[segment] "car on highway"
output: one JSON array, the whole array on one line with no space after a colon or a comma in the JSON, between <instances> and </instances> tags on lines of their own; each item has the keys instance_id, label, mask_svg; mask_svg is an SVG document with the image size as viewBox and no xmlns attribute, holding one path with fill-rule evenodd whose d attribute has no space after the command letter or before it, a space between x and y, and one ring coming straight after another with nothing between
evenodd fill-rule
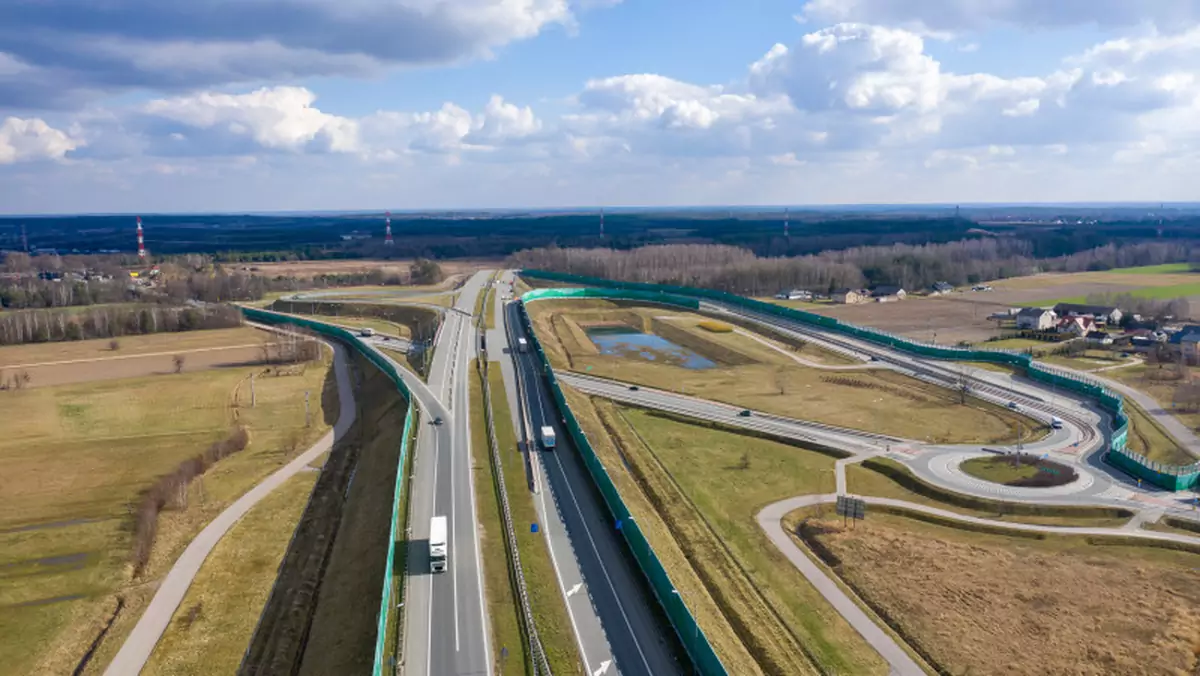
<instances>
[{"instance_id":1,"label":"car on highway","mask_svg":"<svg viewBox=\"0 0 1200 676\"><path fill-rule=\"evenodd\" d=\"M431 422L432 425L438 426L442 425L444 421L443 421L442 417L439 416L434 418Z\"/></svg>"},{"instance_id":2,"label":"car on highway","mask_svg":"<svg viewBox=\"0 0 1200 676\"><path fill-rule=\"evenodd\" d=\"M636 385L632 385L628 387L629 391L639 391L640 387Z\"/></svg>"},{"instance_id":3,"label":"car on highway","mask_svg":"<svg viewBox=\"0 0 1200 676\"><path fill-rule=\"evenodd\" d=\"M750 410L742 410L737 414L741 417L750 417L752 414Z\"/></svg>"},{"instance_id":4,"label":"car on highway","mask_svg":"<svg viewBox=\"0 0 1200 676\"><path fill-rule=\"evenodd\" d=\"M1010 401L1007 405L1008 408L1015 411L1015 410L1019 410L1019 406L1016 402L1012 402Z\"/></svg>"}]
</instances>

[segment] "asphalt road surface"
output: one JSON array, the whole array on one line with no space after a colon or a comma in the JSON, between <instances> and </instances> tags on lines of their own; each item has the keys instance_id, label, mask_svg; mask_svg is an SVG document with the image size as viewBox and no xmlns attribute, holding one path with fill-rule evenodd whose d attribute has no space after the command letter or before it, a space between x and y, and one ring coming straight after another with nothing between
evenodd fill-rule
<instances>
[{"instance_id":1,"label":"asphalt road surface","mask_svg":"<svg viewBox=\"0 0 1200 676\"><path fill-rule=\"evenodd\" d=\"M417 440L412 491L406 606L406 634L404 638L404 673L410 676L491 675L492 660L477 533L476 505L473 484L469 402L470 359L476 354L476 335L470 316L490 271L476 273L463 287L454 311L445 313L428 378L428 393L438 401L421 402L424 413ZM431 573L429 566L428 541L431 517L448 517L448 564L445 572ZM442 417L443 425L432 425L434 417Z\"/></svg>"},{"instance_id":2,"label":"asphalt road surface","mask_svg":"<svg viewBox=\"0 0 1200 676\"><path fill-rule=\"evenodd\" d=\"M569 543L575 559L573 566L560 543L551 542L561 587L578 578L566 591L568 605L587 671L591 674L611 673L656 675L684 672L676 657L682 652L675 637L665 625L659 607L613 523L556 410L534 354L511 351L523 382L524 406L534 431L547 424L556 430L557 446L553 451L536 451L543 471L542 489L559 516L558 524ZM502 316L517 337L525 335L513 304ZM551 511L548 503L542 508Z\"/></svg>"}]
</instances>

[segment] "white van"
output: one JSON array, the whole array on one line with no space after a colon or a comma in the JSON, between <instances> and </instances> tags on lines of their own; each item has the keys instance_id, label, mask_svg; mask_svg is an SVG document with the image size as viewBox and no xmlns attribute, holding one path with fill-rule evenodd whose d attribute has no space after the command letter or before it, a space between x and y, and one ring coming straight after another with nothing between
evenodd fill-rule
<instances>
[{"instance_id":1,"label":"white van","mask_svg":"<svg viewBox=\"0 0 1200 676\"><path fill-rule=\"evenodd\" d=\"M447 530L447 520L445 516L436 516L431 519L429 542L430 566L432 572L442 572L446 570L448 555Z\"/></svg>"}]
</instances>

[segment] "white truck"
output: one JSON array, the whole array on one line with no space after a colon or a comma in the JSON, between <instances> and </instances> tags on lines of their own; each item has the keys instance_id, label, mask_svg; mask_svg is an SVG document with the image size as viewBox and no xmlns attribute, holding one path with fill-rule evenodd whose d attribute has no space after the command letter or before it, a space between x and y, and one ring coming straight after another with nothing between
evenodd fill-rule
<instances>
[{"instance_id":1,"label":"white truck","mask_svg":"<svg viewBox=\"0 0 1200 676\"><path fill-rule=\"evenodd\" d=\"M1060 418L1056 416L1052 416L1051 427L1054 429L1063 429L1063 422Z\"/></svg>"},{"instance_id":2,"label":"white truck","mask_svg":"<svg viewBox=\"0 0 1200 676\"><path fill-rule=\"evenodd\" d=\"M364 337L371 337L375 335L374 328L362 328L360 331L360 335Z\"/></svg>"},{"instance_id":3,"label":"white truck","mask_svg":"<svg viewBox=\"0 0 1200 676\"><path fill-rule=\"evenodd\" d=\"M445 516L434 516L431 520L429 540L430 568L432 572L442 572L446 570L448 555L447 530L447 520Z\"/></svg>"},{"instance_id":4,"label":"white truck","mask_svg":"<svg viewBox=\"0 0 1200 676\"><path fill-rule=\"evenodd\" d=\"M543 449L548 450L554 449L556 444L556 436L553 428L549 426L542 426L540 431L541 435L541 441Z\"/></svg>"},{"instance_id":5,"label":"white truck","mask_svg":"<svg viewBox=\"0 0 1200 676\"><path fill-rule=\"evenodd\" d=\"M525 338L517 338L518 350L521 352L528 352L528 344Z\"/></svg>"}]
</instances>

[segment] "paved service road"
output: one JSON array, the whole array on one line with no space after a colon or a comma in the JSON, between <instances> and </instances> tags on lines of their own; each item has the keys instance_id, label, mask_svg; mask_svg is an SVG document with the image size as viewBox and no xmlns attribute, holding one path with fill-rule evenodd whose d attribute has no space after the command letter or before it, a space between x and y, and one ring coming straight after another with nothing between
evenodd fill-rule
<instances>
[{"instance_id":1,"label":"paved service road","mask_svg":"<svg viewBox=\"0 0 1200 676\"><path fill-rule=\"evenodd\" d=\"M346 361L345 348L333 343L334 357L333 361L340 405L338 417L333 429L306 451L259 483L213 519L188 546L167 574L144 613L105 672L105 676L128 676L140 673L207 556L229 529L257 503L323 453L330 450L337 439L344 435L355 419L355 401Z\"/></svg>"},{"instance_id":2,"label":"paved service road","mask_svg":"<svg viewBox=\"0 0 1200 676\"><path fill-rule=\"evenodd\" d=\"M427 386L417 397L430 396L432 401L422 402L425 413L417 439L409 526L411 530L406 587L406 634L404 638L404 672L410 676L492 674L492 661L478 541L469 412L469 380L473 375L468 364L477 352L475 327L470 319L478 296L491 273L485 270L472 276L462 289L453 312L446 312L437 339ZM447 571L433 574L428 567L428 540L431 517L447 516L449 548ZM431 424L436 416L444 418L441 426Z\"/></svg>"},{"instance_id":3,"label":"paved service road","mask_svg":"<svg viewBox=\"0 0 1200 676\"><path fill-rule=\"evenodd\" d=\"M579 587L567 587L568 605L589 674L608 673L656 675L682 673L676 657L680 649L640 571L630 556L561 421L534 354L513 351L512 355L520 372L525 410L535 431L545 424L556 428L557 448L553 451L536 451L542 470L542 489L552 502L575 559L573 566L560 542L551 542L562 587L579 575ZM502 315L516 338L525 335L514 303ZM540 508L550 512L548 503Z\"/></svg>"}]
</instances>

